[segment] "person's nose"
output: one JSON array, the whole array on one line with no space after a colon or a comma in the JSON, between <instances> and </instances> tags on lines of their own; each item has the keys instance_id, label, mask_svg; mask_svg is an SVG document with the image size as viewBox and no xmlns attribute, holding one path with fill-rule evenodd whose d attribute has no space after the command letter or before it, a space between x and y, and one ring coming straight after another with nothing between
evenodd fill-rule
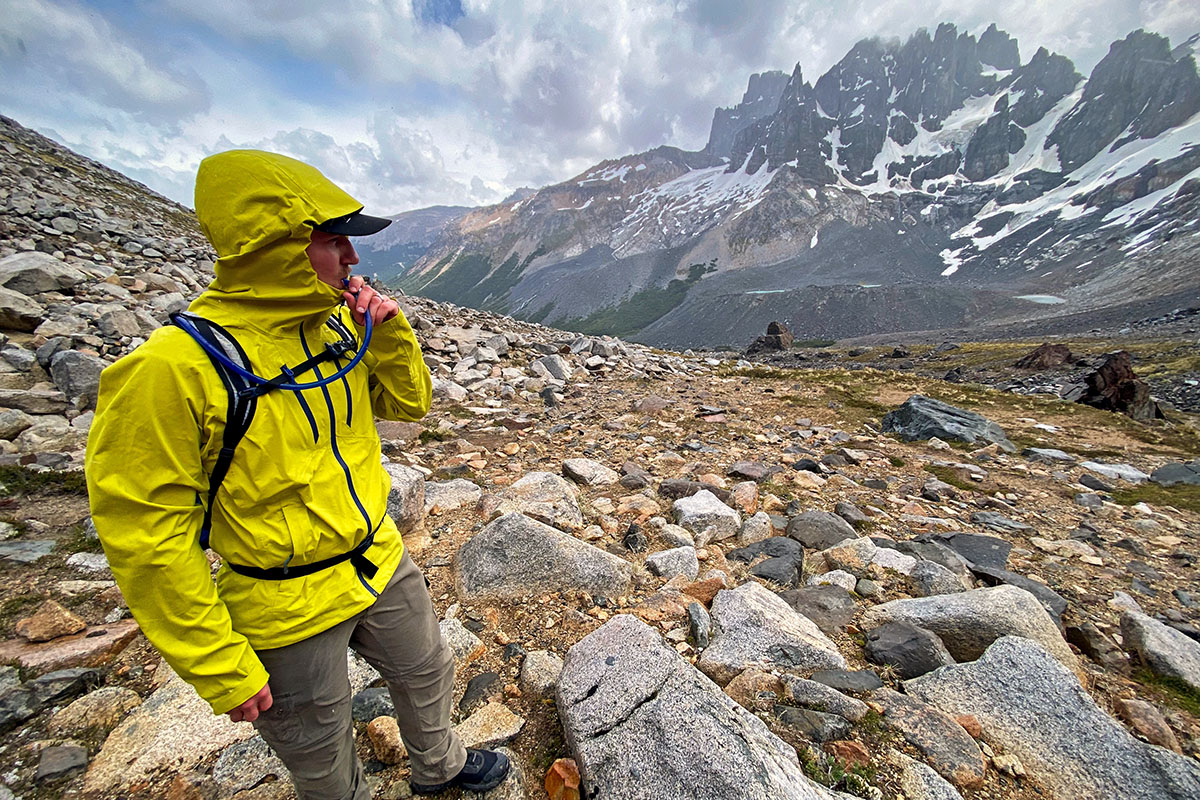
<instances>
[{"instance_id":1,"label":"person's nose","mask_svg":"<svg viewBox=\"0 0 1200 800\"><path fill-rule=\"evenodd\" d=\"M346 265L356 265L360 261L353 244L347 240L343 246L342 263Z\"/></svg>"}]
</instances>

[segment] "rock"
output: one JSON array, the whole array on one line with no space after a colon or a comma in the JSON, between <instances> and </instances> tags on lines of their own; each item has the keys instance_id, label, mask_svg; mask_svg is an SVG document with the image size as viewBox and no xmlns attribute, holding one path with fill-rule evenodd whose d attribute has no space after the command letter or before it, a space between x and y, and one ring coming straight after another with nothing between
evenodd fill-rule
<instances>
[{"instance_id":1,"label":"rock","mask_svg":"<svg viewBox=\"0 0 1200 800\"><path fill-rule=\"evenodd\" d=\"M843 692L870 692L883 686L882 681L876 673L870 670L861 670L851 671L843 669L829 669L815 671L810 678L815 681Z\"/></svg>"},{"instance_id":2,"label":"rock","mask_svg":"<svg viewBox=\"0 0 1200 800\"><path fill-rule=\"evenodd\" d=\"M1067 600L1047 586L1024 576L1001 569L992 569L984 567L976 566L971 569L973 574L989 585L1005 584L1018 587L1034 595L1061 628L1061 618L1068 605Z\"/></svg>"},{"instance_id":3,"label":"rock","mask_svg":"<svg viewBox=\"0 0 1200 800\"><path fill-rule=\"evenodd\" d=\"M150 781L164 771L176 772L194 768L232 744L254 736L255 732L251 723L234 723L225 715L214 715L209 705L177 675L172 673L165 683L111 733L92 762L84 781L83 795L100 798L115 797L130 793L126 788Z\"/></svg>"},{"instance_id":4,"label":"rock","mask_svg":"<svg viewBox=\"0 0 1200 800\"><path fill-rule=\"evenodd\" d=\"M992 569L1002 570L1006 568L1012 545L1004 539L978 534L954 533L939 537L939 541L961 555L969 564ZM937 558L930 558L952 569L955 567Z\"/></svg>"},{"instance_id":5,"label":"rock","mask_svg":"<svg viewBox=\"0 0 1200 800\"><path fill-rule=\"evenodd\" d=\"M45 292L57 292L70 289L88 279L86 274L49 254L38 252L25 252L0 259L0 285L11 291L29 296Z\"/></svg>"},{"instance_id":6,"label":"rock","mask_svg":"<svg viewBox=\"0 0 1200 800\"><path fill-rule=\"evenodd\" d=\"M32 390L0 389L0 407L13 408L33 415L60 414L67 410L69 403L68 398L61 392L54 390L30 389Z\"/></svg>"},{"instance_id":7,"label":"rock","mask_svg":"<svg viewBox=\"0 0 1200 800\"><path fill-rule=\"evenodd\" d=\"M474 676L468 681L458 705L459 712L465 715L469 714L484 703L488 697L498 686L500 682L500 675L495 672L485 672Z\"/></svg>"},{"instance_id":8,"label":"rock","mask_svg":"<svg viewBox=\"0 0 1200 800\"><path fill-rule=\"evenodd\" d=\"M781 467L770 465L755 461L740 461L732 464L726 473L733 477L752 482L760 483L776 473L782 471Z\"/></svg>"},{"instance_id":9,"label":"rock","mask_svg":"<svg viewBox=\"0 0 1200 800\"><path fill-rule=\"evenodd\" d=\"M65 563L69 566L85 573L100 575L106 575L111 579L111 572L105 555L101 553L79 552L68 557Z\"/></svg>"},{"instance_id":10,"label":"rock","mask_svg":"<svg viewBox=\"0 0 1200 800\"><path fill-rule=\"evenodd\" d=\"M1060 366L1075 360L1067 345L1044 343L1015 362L1014 366L1018 368L1042 370Z\"/></svg>"},{"instance_id":11,"label":"rock","mask_svg":"<svg viewBox=\"0 0 1200 800\"><path fill-rule=\"evenodd\" d=\"M587 486L616 484L620 479L620 474L595 460L584 458L573 458L564 461L562 467L563 475L579 484Z\"/></svg>"},{"instance_id":12,"label":"rock","mask_svg":"<svg viewBox=\"0 0 1200 800\"><path fill-rule=\"evenodd\" d=\"M461 403L466 401L469 396L469 393L466 388L452 381L435 377L432 380L432 393L434 397L439 398L446 399L456 403Z\"/></svg>"},{"instance_id":13,"label":"rock","mask_svg":"<svg viewBox=\"0 0 1200 800\"><path fill-rule=\"evenodd\" d=\"M738 543L744 546L768 539L772 536L773 528L769 515L765 512L760 511L745 519L738 535ZM0 413L0 419L4 415ZM1 434L0 438L4 438Z\"/></svg>"},{"instance_id":14,"label":"rock","mask_svg":"<svg viewBox=\"0 0 1200 800\"><path fill-rule=\"evenodd\" d=\"M675 403L673 401L656 395L651 394L639 399L633 403L632 410L639 413L655 415L665 410Z\"/></svg>"},{"instance_id":15,"label":"rock","mask_svg":"<svg viewBox=\"0 0 1200 800\"><path fill-rule=\"evenodd\" d=\"M1149 480L1149 475L1127 464L1110 464L1092 461L1088 461L1081 464L1082 468L1096 472L1105 477L1116 480L1123 480L1130 483L1139 484ZM1100 491L1112 491L1108 487L1100 488L1083 484L1089 488L1096 488Z\"/></svg>"},{"instance_id":16,"label":"rock","mask_svg":"<svg viewBox=\"0 0 1200 800\"><path fill-rule=\"evenodd\" d=\"M1200 458L1190 463L1170 463L1156 469L1151 475L1149 480L1162 486L1169 487L1179 485L1200 485Z\"/></svg>"},{"instance_id":17,"label":"rock","mask_svg":"<svg viewBox=\"0 0 1200 800\"><path fill-rule=\"evenodd\" d=\"M730 489L729 505L747 515L754 515L758 510L758 485L753 481L743 481L733 485ZM746 527L743 523L743 533Z\"/></svg>"},{"instance_id":18,"label":"rock","mask_svg":"<svg viewBox=\"0 0 1200 800\"><path fill-rule=\"evenodd\" d=\"M784 695L784 687L780 678L767 672L749 669L740 673L724 687L724 693L744 708L751 711L772 711Z\"/></svg>"},{"instance_id":19,"label":"rock","mask_svg":"<svg viewBox=\"0 0 1200 800\"><path fill-rule=\"evenodd\" d=\"M84 398L89 406L94 405L99 386L100 373L108 365L106 361L96 356L73 350L67 350L55 354L51 360L50 373L56 387L70 398Z\"/></svg>"},{"instance_id":20,"label":"rock","mask_svg":"<svg viewBox=\"0 0 1200 800\"><path fill-rule=\"evenodd\" d=\"M916 587L918 596L930 596L962 592L968 590L961 578L949 569L937 563L930 561L919 561L913 568L910 575Z\"/></svg>"},{"instance_id":21,"label":"rock","mask_svg":"<svg viewBox=\"0 0 1200 800\"><path fill-rule=\"evenodd\" d=\"M470 631L456 618L442 620L439 625L443 637L449 646L454 657L457 668L461 669L484 654L486 648L481 640Z\"/></svg>"},{"instance_id":22,"label":"rock","mask_svg":"<svg viewBox=\"0 0 1200 800\"><path fill-rule=\"evenodd\" d=\"M870 538L863 537L846 540L834 546L821 551L815 558L817 564L824 563L829 570L842 570L853 575L864 574L876 555L877 547Z\"/></svg>"},{"instance_id":23,"label":"rock","mask_svg":"<svg viewBox=\"0 0 1200 800\"><path fill-rule=\"evenodd\" d=\"M1200 765L1171 752L1139 742L1095 704L1078 680L1040 645L1022 637L1004 637L993 643L977 661L945 668L905 683L905 690L951 714L973 714L980 720L984 739L1020 760L1033 782L1057 797L1118 797L1133 800L1180 800L1200 796Z\"/></svg>"},{"instance_id":24,"label":"rock","mask_svg":"<svg viewBox=\"0 0 1200 800\"><path fill-rule=\"evenodd\" d=\"M130 618L110 624L92 626L79 633L58 638L49 642L39 643L12 640L0 643L0 661L16 663L24 669L36 673L82 666L93 666L105 663L124 648L140 632L137 623Z\"/></svg>"},{"instance_id":25,"label":"rock","mask_svg":"<svg viewBox=\"0 0 1200 800\"><path fill-rule=\"evenodd\" d=\"M1045 448L1026 448L1022 451L1022 455L1031 461L1048 464L1058 464L1073 463L1076 461L1075 457L1061 450Z\"/></svg>"},{"instance_id":26,"label":"rock","mask_svg":"<svg viewBox=\"0 0 1200 800\"><path fill-rule=\"evenodd\" d=\"M505 512L515 511L562 530L577 530L583 527L582 515L574 488L560 476L545 472L530 472L501 492L501 510Z\"/></svg>"},{"instance_id":27,"label":"rock","mask_svg":"<svg viewBox=\"0 0 1200 800\"><path fill-rule=\"evenodd\" d=\"M917 677L940 667L956 663L937 635L925 629L903 622L891 622L867 631L865 653L867 659L876 664L893 666L900 678L907 679Z\"/></svg>"},{"instance_id":28,"label":"rock","mask_svg":"<svg viewBox=\"0 0 1200 800\"><path fill-rule=\"evenodd\" d=\"M958 593L923 598L896 600L868 609L861 620L861 627L868 629L889 622L906 622L929 630L939 636L952 656L960 662L972 661L979 657L994 640L1007 635L1023 636L1041 644L1070 669L1078 671L1079 665L1050 616L1034 596L1018 587L1004 585Z\"/></svg>"},{"instance_id":29,"label":"rock","mask_svg":"<svg viewBox=\"0 0 1200 800\"><path fill-rule=\"evenodd\" d=\"M293 793L288 769L261 736L256 735L247 739L237 742L223 750L212 767L212 778L217 788L217 797L236 797L240 800L248 800L252 797L259 800L292 800ZM267 794L261 795L254 793L257 786L267 790ZM273 786L280 794L270 793Z\"/></svg>"},{"instance_id":30,"label":"rock","mask_svg":"<svg viewBox=\"0 0 1200 800\"><path fill-rule=\"evenodd\" d=\"M515 738L525 724L525 720L501 703L493 701L488 703L454 728L467 748L491 748L508 742Z\"/></svg>"},{"instance_id":31,"label":"rock","mask_svg":"<svg viewBox=\"0 0 1200 800\"><path fill-rule=\"evenodd\" d=\"M1119 672L1124 670L1127 665L1126 659L1116 644L1090 621L1086 621L1077 626L1068 626L1065 630L1065 637L1068 642L1076 647L1090 659L1108 668Z\"/></svg>"},{"instance_id":32,"label":"rock","mask_svg":"<svg viewBox=\"0 0 1200 800\"><path fill-rule=\"evenodd\" d=\"M536 697L546 697L556 685L563 666L563 660L551 652L540 650L528 652L523 662L520 674L520 685L525 692Z\"/></svg>"},{"instance_id":33,"label":"rock","mask_svg":"<svg viewBox=\"0 0 1200 800\"><path fill-rule=\"evenodd\" d=\"M765 352L785 351L791 348L794 338L784 323L774 321L768 324L766 335L758 337L752 342L745 352L747 356Z\"/></svg>"},{"instance_id":34,"label":"rock","mask_svg":"<svg viewBox=\"0 0 1200 800\"><path fill-rule=\"evenodd\" d=\"M945 441L961 441L970 443L987 442L998 444L1005 452L1016 452L1016 447L1007 438L1000 427L982 416L921 395L912 395L903 405L884 416L882 423L882 431L896 433L905 441L924 440L936 437Z\"/></svg>"},{"instance_id":35,"label":"rock","mask_svg":"<svg viewBox=\"0 0 1200 800\"><path fill-rule=\"evenodd\" d=\"M830 571L810 577L808 581L808 586L812 586L833 585L848 591L854 590L857 584L857 578L851 573L840 569Z\"/></svg>"},{"instance_id":36,"label":"rock","mask_svg":"<svg viewBox=\"0 0 1200 800\"><path fill-rule=\"evenodd\" d=\"M832 667L845 668L845 662L834 644L809 620L796 612L777 596L757 583L746 583L736 589L719 591L711 607L715 633L709 646L704 650L697 664L698 668L721 684L726 683L740 671L749 667L808 670Z\"/></svg>"},{"instance_id":37,"label":"rock","mask_svg":"<svg viewBox=\"0 0 1200 800\"><path fill-rule=\"evenodd\" d=\"M482 495L481 488L469 480L459 478L441 482L424 482L424 513L429 514L435 509L443 513L461 508L465 506L474 506L480 499Z\"/></svg>"},{"instance_id":38,"label":"rock","mask_svg":"<svg viewBox=\"0 0 1200 800\"><path fill-rule=\"evenodd\" d=\"M953 786L930 767L895 750L888 752L888 760L899 767L898 785L908 800L962 800L962 796Z\"/></svg>"},{"instance_id":39,"label":"rock","mask_svg":"<svg viewBox=\"0 0 1200 800\"><path fill-rule=\"evenodd\" d=\"M465 600L485 598L513 598L549 591L572 591L585 590L594 595L619 596L628 589L633 568L623 560L521 514L506 514L491 523L460 548L455 558L454 569L459 596Z\"/></svg>"},{"instance_id":40,"label":"rock","mask_svg":"<svg viewBox=\"0 0 1200 800\"><path fill-rule=\"evenodd\" d=\"M932 768L958 788L979 788L985 779L986 767L983 755L975 741L952 717L916 698L885 688L872 692L871 699L883 706L886 722L901 731L907 741L919 750Z\"/></svg>"},{"instance_id":41,"label":"rock","mask_svg":"<svg viewBox=\"0 0 1200 800\"><path fill-rule=\"evenodd\" d=\"M806 739L819 743L843 739L850 734L851 726L847 720L837 715L804 708L797 708L779 704L772 710L782 725L793 729Z\"/></svg>"},{"instance_id":42,"label":"rock","mask_svg":"<svg viewBox=\"0 0 1200 800\"><path fill-rule=\"evenodd\" d=\"M647 557L645 563L648 570L655 575L668 578L677 575L683 575L690 580L696 580L699 570L699 564L695 548L684 546L661 552L655 553Z\"/></svg>"},{"instance_id":43,"label":"rock","mask_svg":"<svg viewBox=\"0 0 1200 800\"><path fill-rule=\"evenodd\" d=\"M839 796L809 781L800 768L793 749L774 736L760 720L730 699L694 668L672 651L650 627L630 615L618 615L569 650L556 697L566 739L583 774L583 795L594 800L624 800L660 798L695 800L762 797L783 800L828 800Z\"/></svg>"},{"instance_id":44,"label":"rock","mask_svg":"<svg viewBox=\"0 0 1200 800\"><path fill-rule=\"evenodd\" d=\"M581 800L581 778L578 768L574 759L560 758L553 763L547 773L545 780L545 788L549 800Z\"/></svg>"},{"instance_id":45,"label":"rock","mask_svg":"<svg viewBox=\"0 0 1200 800\"><path fill-rule=\"evenodd\" d=\"M34 418L22 411L15 409L0 410L0 439L12 440L34 423Z\"/></svg>"},{"instance_id":46,"label":"rock","mask_svg":"<svg viewBox=\"0 0 1200 800\"><path fill-rule=\"evenodd\" d=\"M374 719L367 725L366 732L371 743L375 758L384 764L393 765L401 763L407 758L408 754L406 748L401 740L397 720L392 716L381 716Z\"/></svg>"},{"instance_id":47,"label":"rock","mask_svg":"<svg viewBox=\"0 0 1200 800\"><path fill-rule=\"evenodd\" d=\"M401 533L409 533L422 527L425 511L425 483L423 474L410 467L394 463L388 463L383 465L391 480L387 503L387 510Z\"/></svg>"},{"instance_id":48,"label":"rock","mask_svg":"<svg viewBox=\"0 0 1200 800\"><path fill-rule=\"evenodd\" d=\"M827 585L820 585L801 589L781 592L779 596L795 610L815 623L825 634L832 634L843 629L849 624L857 610L857 606L849 591L839 586Z\"/></svg>"},{"instance_id":49,"label":"rock","mask_svg":"<svg viewBox=\"0 0 1200 800\"><path fill-rule=\"evenodd\" d=\"M752 574L787 588L796 587L804 557L803 547L796 541L783 537L770 537L729 552L726 558L748 563L763 555L770 557L754 565L750 570Z\"/></svg>"},{"instance_id":50,"label":"rock","mask_svg":"<svg viewBox=\"0 0 1200 800\"><path fill-rule=\"evenodd\" d=\"M688 633L689 639L698 652L708 647L711 641L712 625L712 619L706 608L700 602L692 602L687 605Z\"/></svg>"},{"instance_id":51,"label":"rock","mask_svg":"<svg viewBox=\"0 0 1200 800\"><path fill-rule=\"evenodd\" d=\"M394 716L395 712L394 705L388 689L384 687L370 687L355 693L352 698L352 717L354 721L368 723L379 717Z\"/></svg>"},{"instance_id":52,"label":"rock","mask_svg":"<svg viewBox=\"0 0 1200 800\"><path fill-rule=\"evenodd\" d=\"M1177 739L1158 708L1148 702L1132 698L1119 698L1114 701L1114 707L1120 717L1135 730L1134 731L1152 744L1171 750L1182 755L1182 751Z\"/></svg>"},{"instance_id":53,"label":"rock","mask_svg":"<svg viewBox=\"0 0 1200 800\"><path fill-rule=\"evenodd\" d=\"M870 519L867 515L862 512L858 507L851 503L845 501L836 503L834 513L839 516L852 526L857 526L869 523Z\"/></svg>"},{"instance_id":54,"label":"rock","mask_svg":"<svg viewBox=\"0 0 1200 800\"><path fill-rule=\"evenodd\" d=\"M48 724L48 729L53 735L66 738L96 732L106 736L131 711L141 704L141 699L136 692L124 687L103 687L75 700L52 717Z\"/></svg>"},{"instance_id":55,"label":"rock","mask_svg":"<svg viewBox=\"0 0 1200 800\"><path fill-rule=\"evenodd\" d=\"M1134 654L1156 674L1180 680L1200 691L1200 643L1184 634L1137 611L1124 611L1120 620L1122 638L1125 648Z\"/></svg>"},{"instance_id":56,"label":"rock","mask_svg":"<svg viewBox=\"0 0 1200 800\"><path fill-rule=\"evenodd\" d=\"M1130 353L1119 351L1108 355L1098 368L1084 377L1084 385L1063 395L1065 400L1081 403L1105 410L1120 412L1136 420L1145 421L1162 418L1162 412L1151 397L1149 386L1134 375Z\"/></svg>"},{"instance_id":57,"label":"rock","mask_svg":"<svg viewBox=\"0 0 1200 800\"><path fill-rule=\"evenodd\" d=\"M1084 486L1097 492L1110 493L1113 489L1098 478L1087 473L1083 473L1079 478L1079 483Z\"/></svg>"},{"instance_id":58,"label":"rock","mask_svg":"<svg viewBox=\"0 0 1200 800\"><path fill-rule=\"evenodd\" d=\"M4 288L0 288L0 329L19 331L33 331L41 324L45 310L43 306L21 293Z\"/></svg>"},{"instance_id":59,"label":"rock","mask_svg":"<svg viewBox=\"0 0 1200 800\"><path fill-rule=\"evenodd\" d=\"M708 490L702 490L692 495L675 500L673 510L677 524L689 531L695 536L697 546L702 546L711 541L721 541L734 536L740 531L741 519L739 513L726 505Z\"/></svg>"},{"instance_id":60,"label":"rock","mask_svg":"<svg viewBox=\"0 0 1200 800\"><path fill-rule=\"evenodd\" d=\"M54 745L44 748L40 753L38 766L34 775L34 783L47 783L59 780L86 768L88 759L86 747L73 743Z\"/></svg>"},{"instance_id":61,"label":"rock","mask_svg":"<svg viewBox=\"0 0 1200 800\"><path fill-rule=\"evenodd\" d=\"M858 538L858 534L845 520L833 513L818 511L807 511L789 519L786 530L786 535L815 550L823 550L835 546L845 540Z\"/></svg>"},{"instance_id":62,"label":"rock","mask_svg":"<svg viewBox=\"0 0 1200 800\"><path fill-rule=\"evenodd\" d=\"M132 337L141 335L141 326L136 316L130 311L123 309L113 309L102 314L97 323L98 328L103 336L112 339L119 339L123 337Z\"/></svg>"},{"instance_id":63,"label":"rock","mask_svg":"<svg viewBox=\"0 0 1200 800\"><path fill-rule=\"evenodd\" d=\"M825 684L791 675L783 675L782 680L785 699L800 706L830 712L853 722L860 722L870 710L866 703L843 694L839 691Z\"/></svg>"},{"instance_id":64,"label":"rock","mask_svg":"<svg viewBox=\"0 0 1200 800\"><path fill-rule=\"evenodd\" d=\"M729 491L710 483L680 479L671 478L663 480L659 485L658 490L659 495L668 499L675 500L692 496L702 491L708 491L724 504L730 499Z\"/></svg>"},{"instance_id":65,"label":"rock","mask_svg":"<svg viewBox=\"0 0 1200 800\"><path fill-rule=\"evenodd\" d=\"M88 627L85 621L53 600L49 600L42 603L32 616L18 621L15 627L16 633L30 642L45 642L82 631Z\"/></svg>"},{"instance_id":66,"label":"rock","mask_svg":"<svg viewBox=\"0 0 1200 800\"><path fill-rule=\"evenodd\" d=\"M999 532L1021 532L1033 530L1031 526L1009 518L995 512L981 511L972 513L970 518L972 523L986 527Z\"/></svg>"}]
</instances>

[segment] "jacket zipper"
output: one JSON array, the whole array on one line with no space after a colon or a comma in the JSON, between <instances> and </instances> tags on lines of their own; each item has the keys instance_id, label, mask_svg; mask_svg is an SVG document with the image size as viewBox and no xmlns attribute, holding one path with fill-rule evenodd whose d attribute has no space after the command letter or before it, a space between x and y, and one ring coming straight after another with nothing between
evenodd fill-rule
<instances>
[{"instance_id":1,"label":"jacket zipper","mask_svg":"<svg viewBox=\"0 0 1200 800\"><path fill-rule=\"evenodd\" d=\"M330 444L333 455L341 467L346 478L347 484L352 499L364 520L366 529L369 533L373 528L369 515L362 503L353 484L353 479L349 469L341 454L337 444L336 429L337 422L331 397L327 386L320 387L325 400L330 424ZM378 593L373 589L360 572L356 569L356 574L361 583L373 596L378 597ZM307 357L311 359L312 355L302 328L300 334L301 343ZM318 380L324 377L319 366L314 366L314 371Z\"/></svg>"}]
</instances>

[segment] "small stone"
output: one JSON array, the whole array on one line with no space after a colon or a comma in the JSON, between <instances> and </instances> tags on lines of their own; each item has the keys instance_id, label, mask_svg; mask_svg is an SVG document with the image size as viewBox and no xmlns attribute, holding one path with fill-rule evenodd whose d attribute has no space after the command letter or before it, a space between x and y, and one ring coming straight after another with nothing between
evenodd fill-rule
<instances>
[{"instance_id":1,"label":"small stone","mask_svg":"<svg viewBox=\"0 0 1200 800\"><path fill-rule=\"evenodd\" d=\"M885 720L903 733L906 739L922 753L936 771L956 786L964 788L977 788L983 784L986 768L982 753L973 738L948 715L916 698L901 694L889 689L881 689L872 693L871 698L885 707Z\"/></svg>"},{"instance_id":2,"label":"small stone","mask_svg":"<svg viewBox=\"0 0 1200 800\"><path fill-rule=\"evenodd\" d=\"M367 726L366 732L371 743L376 759L385 764L392 765L401 763L407 759L407 750L401 739L397 721L394 716L381 716L372 720Z\"/></svg>"},{"instance_id":3,"label":"small stone","mask_svg":"<svg viewBox=\"0 0 1200 800\"><path fill-rule=\"evenodd\" d=\"M33 780L37 783L47 783L61 779L84 769L88 763L87 749L77 744L54 745L41 750L38 766Z\"/></svg>"},{"instance_id":4,"label":"small stone","mask_svg":"<svg viewBox=\"0 0 1200 800\"><path fill-rule=\"evenodd\" d=\"M515 737L524 725L525 720L500 703L492 701L454 728L467 748L487 748L506 743Z\"/></svg>"},{"instance_id":5,"label":"small stone","mask_svg":"<svg viewBox=\"0 0 1200 800\"><path fill-rule=\"evenodd\" d=\"M646 558L646 567L651 573L663 577L672 577L676 575L682 575L693 581L698 577L699 565L696 548L686 546L653 554Z\"/></svg>"},{"instance_id":6,"label":"small stone","mask_svg":"<svg viewBox=\"0 0 1200 800\"><path fill-rule=\"evenodd\" d=\"M825 741L822 748L825 752L834 757L841 763L851 767L867 767L871 761L871 755L864 745L856 741L850 740Z\"/></svg>"},{"instance_id":7,"label":"small stone","mask_svg":"<svg viewBox=\"0 0 1200 800\"><path fill-rule=\"evenodd\" d=\"M1160 711L1151 703L1142 700L1121 698L1114 701L1114 706L1119 716L1138 734L1152 744L1169 749L1177 753L1183 754L1179 742Z\"/></svg>"},{"instance_id":8,"label":"small stone","mask_svg":"<svg viewBox=\"0 0 1200 800\"><path fill-rule=\"evenodd\" d=\"M484 672L473 677L468 681L458 705L459 711L464 715L469 714L485 702L488 696L500 682L500 676L494 672Z\"/></svg>"},{"instance_id":9,"label":"small stone","mask_svg":"<svg viewBox=\"0 0 1200 800\"><path fill-rule=\"evenodd\" d=\"M794 729L810 740L820 743L844 738L850 734L851 726L847 720L839 716L813 710L782 705L777 705L774 709L774 714L781 724Z\"/></svg>"},{"instance_id":10,"label":"small stone","mask_svg":"<svg viewBox=\"0 0 1200 800\"><path fill-rule=\"evenodd\" d=\"M767 672L754 669L747 669L730 681L724 689L724 693L745 709L752 711L771 711L784 695L784 687L780 678Z\"/></svg>"},{"instance_id":11,"label":"small stone","mask_svg":"<svg viewBox=\"0 0 1200 800\"><path fill-rule=\"evenodd\" d=\"M749 545L770 538L774 532L769 515L761 511L748 518L743 524L738 539L740 545Z\"/></svg>"},{"instance_id":12,"label":"small stone","mask_svg":"<svg viewBox=\"0 0 1200 800\"><path fill-rule=\"evenodd\" d=\"M900 678L907 679L917 677L940 667L955 663L954 659L937 636L930 631L905 622L889 622L867 632L866 657L874 663L893 666Z\"/></svg>"},{"instance_id":13,"label":"small stone","mask_svg":"<svg viewBox=\"0 0 1200 800\"><path fill-rule=\"evenodd\" d=\"M141 699L136 692L128 688L109 686L98 689L75 700L52 717L48 724L48 729L55 735L65 737L81 735L89 731L97 731L105 735L116 727L127 714L141 704Z\"/></svg>"},{"instance_id":14,"label":"small stone","mask_svg":"<svg viewBox=\"0 0 1200 800\"><path fill-rule=\"evenodd\" d=\"M573 759L565 758L560 758L553 763L547 773L544 784L548 800L580 800L581 794L581 779L578 767Z\"/></svg>"},{"instance_id":15,"label":"small stone","mask_svg":"<svg viewBox=\"0 0 1200 800\"><path fill-rule=\"evenodd\" d=\"M394 716L395 712L394 705L387 687L372 687L361 690L352 697L352 718L357 722L369 722L379 717Z\"/></svg>"},{"instance_id":16,"label":"small stone","mask_svg":"<svg viewBox=\"0 0 1200 800\"><path fill-rule=\"evenodd\" d=\"M837 586L848 591L852 591L856 586L858 579L852 574L843 570L834 570L822 574L810 577L807 583L808 586L813 586L830 585Z\"/></svg>"},{"instance_id":17,"label":"small stone","mask_svg":"<svg viewBox=\"0 0 1200 800\"><path fill-rule=\"evenodd\" d=\"M548 696L557 683L563 667L563 660L553 653L542 650L535 650L528 653L522 665L520 676L520 684L523 691L539 697Z\"/></svg>"},{"instance_id":18,"label":"small stone","mask_svg":"<svg viewBox=\"0 0 1200 800\"><path fill-rule=\"evenodd\" d=\"M46 642L60 637L77 633L87 628L88 623L53 600L49 600L42 603L32 616L18 621L15 629L18 635L31 642Z\"/></svg>"},{"instance_id":19,"label":"small stone","mask_svg":"<svg viewBox=\"0 0 1200 800\"><path fill-rule=\"evenodd\" d=\"M443 637L449 646L454 656L457 667L461 669L484 654L486 648L482 641L464 626L457 618L440 621L439 626Z\"/></svg>"},{"instance_id":20,"label":"small stone","mask_svg":"<svg viewBox=\"0 0 1200 800\"><path fill-rule=\"evenodd\" d=\"M706 608L698 602L690 602L687 607L688 627L689 640L698 651L702 651L709 646L712 629L712 620Z\"/></svg>"},{"instance_id":21,"label":"small stone","mask_svg":"<svg viewBox=\"0 0 1200 800\"><path fill-rule=\"evenodd\" d=\"M839 690L817 681L803 679L792 675L786 675L782 677L785 699L799 706L825 711L838 715L852 722L860 722L870 710L866 703L841 693Z\"/></svg>"}]
</instances>

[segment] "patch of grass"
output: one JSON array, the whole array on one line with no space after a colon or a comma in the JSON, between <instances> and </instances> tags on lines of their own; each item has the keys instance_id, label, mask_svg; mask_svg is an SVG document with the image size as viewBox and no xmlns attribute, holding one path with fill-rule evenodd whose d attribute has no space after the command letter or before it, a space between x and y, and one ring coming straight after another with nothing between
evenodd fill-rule
<instances>
[{"instance_id":1,"label":"patch of grass","mask_svg":"<svg viewBox=\"0 0 1200 800\"><path fill-rule=\"evenodd\" d=\"M894 456L889 457L889 462L893 467L900 468L905 466L906 464L905 460L901 458Z\"/></svg>"},{"instance_id":2,"label":"patch of grass","mask_svg":"<svg viewBox=\"0 0 1200 800\"><path fill-rule=\"evenodd\" d=\"M691 285L697 282L707 273L715 270L715 263L690 265L687 279L672 279L665 287L647 286L616 305L602 308L583 318L563 320L559 324L562 328L586 334L607 334L620 337L628 337L634 335L668 313L683 302Z\"/></svg>"},{"instance_id":3,"label":"patch of grass","mask_svg":"<svg viewBox=\"0 0 1200 800\"><path fill-rule=\"evenodd\" d=\"M833 789L845 791L860 797L871 797L876 771L872 765L848 765L833 756L817 752L807 747L798 747L797 751L801 765L808 777L816 782Z\"/></svg>"},{"instance_id":4,"label":"patch of grass","mask_svg":"<svg viewBox=\"0 0 1200 800\"><path fill-rule=\"evenodd\" d=\"M426 445L430 442L443 442L454 438L453 434L447 431L440 429L427 429L421 431L418 437L419 442Z\"/></svg>"},{"instance_id":5,"label":"patch of grass","mask_svg":"<svg viewBox=\"0 0 1200 800\"><path fill-rule=\"evenodd\" d=\"M1152 506L1172 506L1179 509L1200 513L1200 486L1186 485L1177 485L1169 488L1150 483L1146 483L1128 488L1115 489L1112 493L1114 501L1123 505L1133 505L1144 501Z\"/></svg>"},{"instance_id":6,"label":"patch of grass","mask_svg":"<svg viewBox=\"0 0 1200 800\"><path fill-rule=\"evenodd\" d=\"M1132 677L1144 686L1150 689L1168 702L1186 711L1194 716L1200 717L1200 691L1180 679L1170 676L1159 675L1144 667L1133 670Z\"/></svg>"},{"instance_id":7,"label":"patch of grass","mask_svg":"<svg viewBox=\"0 0 1200 800\"><path fill-rule=\"evenodd\" d=\"M75 524L67 535L59 539L54 548L55 552L59 552L71 554L79 552L102 552L102 546L99 540L88 537L84 524Z\"/></svg>"},{"instance_id":8,"label":"patch of grass","mask_svg":"<svg viewBox=\"0 0 1200 800\"><path fill-rule=\"evenodd\" d=\"M86 482L83 471L61 472L52 470L35 471L23 466L0 466L0 497L7 497L41 493L50 495L71 494L83 496L87 495Z\"/></svg>"},{"instance_id":9,"label":"patch of grass","mask_svg":"<svg viewBox=\"0 0 1200 800\"><path fill-rule=\"evenodd\" d=\"M813 339L799 340L793 341L792 348L824 348L833 347L838 342L834 339L829 339L815 338Z\"/></svg>"},{"instance_id":10,"label":"patch of grass","mask_svg":"<svg viewBox=\"0 0 1200 800\"><path fill-rule=\"evenodd\" d=\"M969 481L966 481L960 478L952 468L936 466L926 464L923 469L938 479L960 490L972 492L982 492L979 486Z\"/></svg>"}]
</instances>

